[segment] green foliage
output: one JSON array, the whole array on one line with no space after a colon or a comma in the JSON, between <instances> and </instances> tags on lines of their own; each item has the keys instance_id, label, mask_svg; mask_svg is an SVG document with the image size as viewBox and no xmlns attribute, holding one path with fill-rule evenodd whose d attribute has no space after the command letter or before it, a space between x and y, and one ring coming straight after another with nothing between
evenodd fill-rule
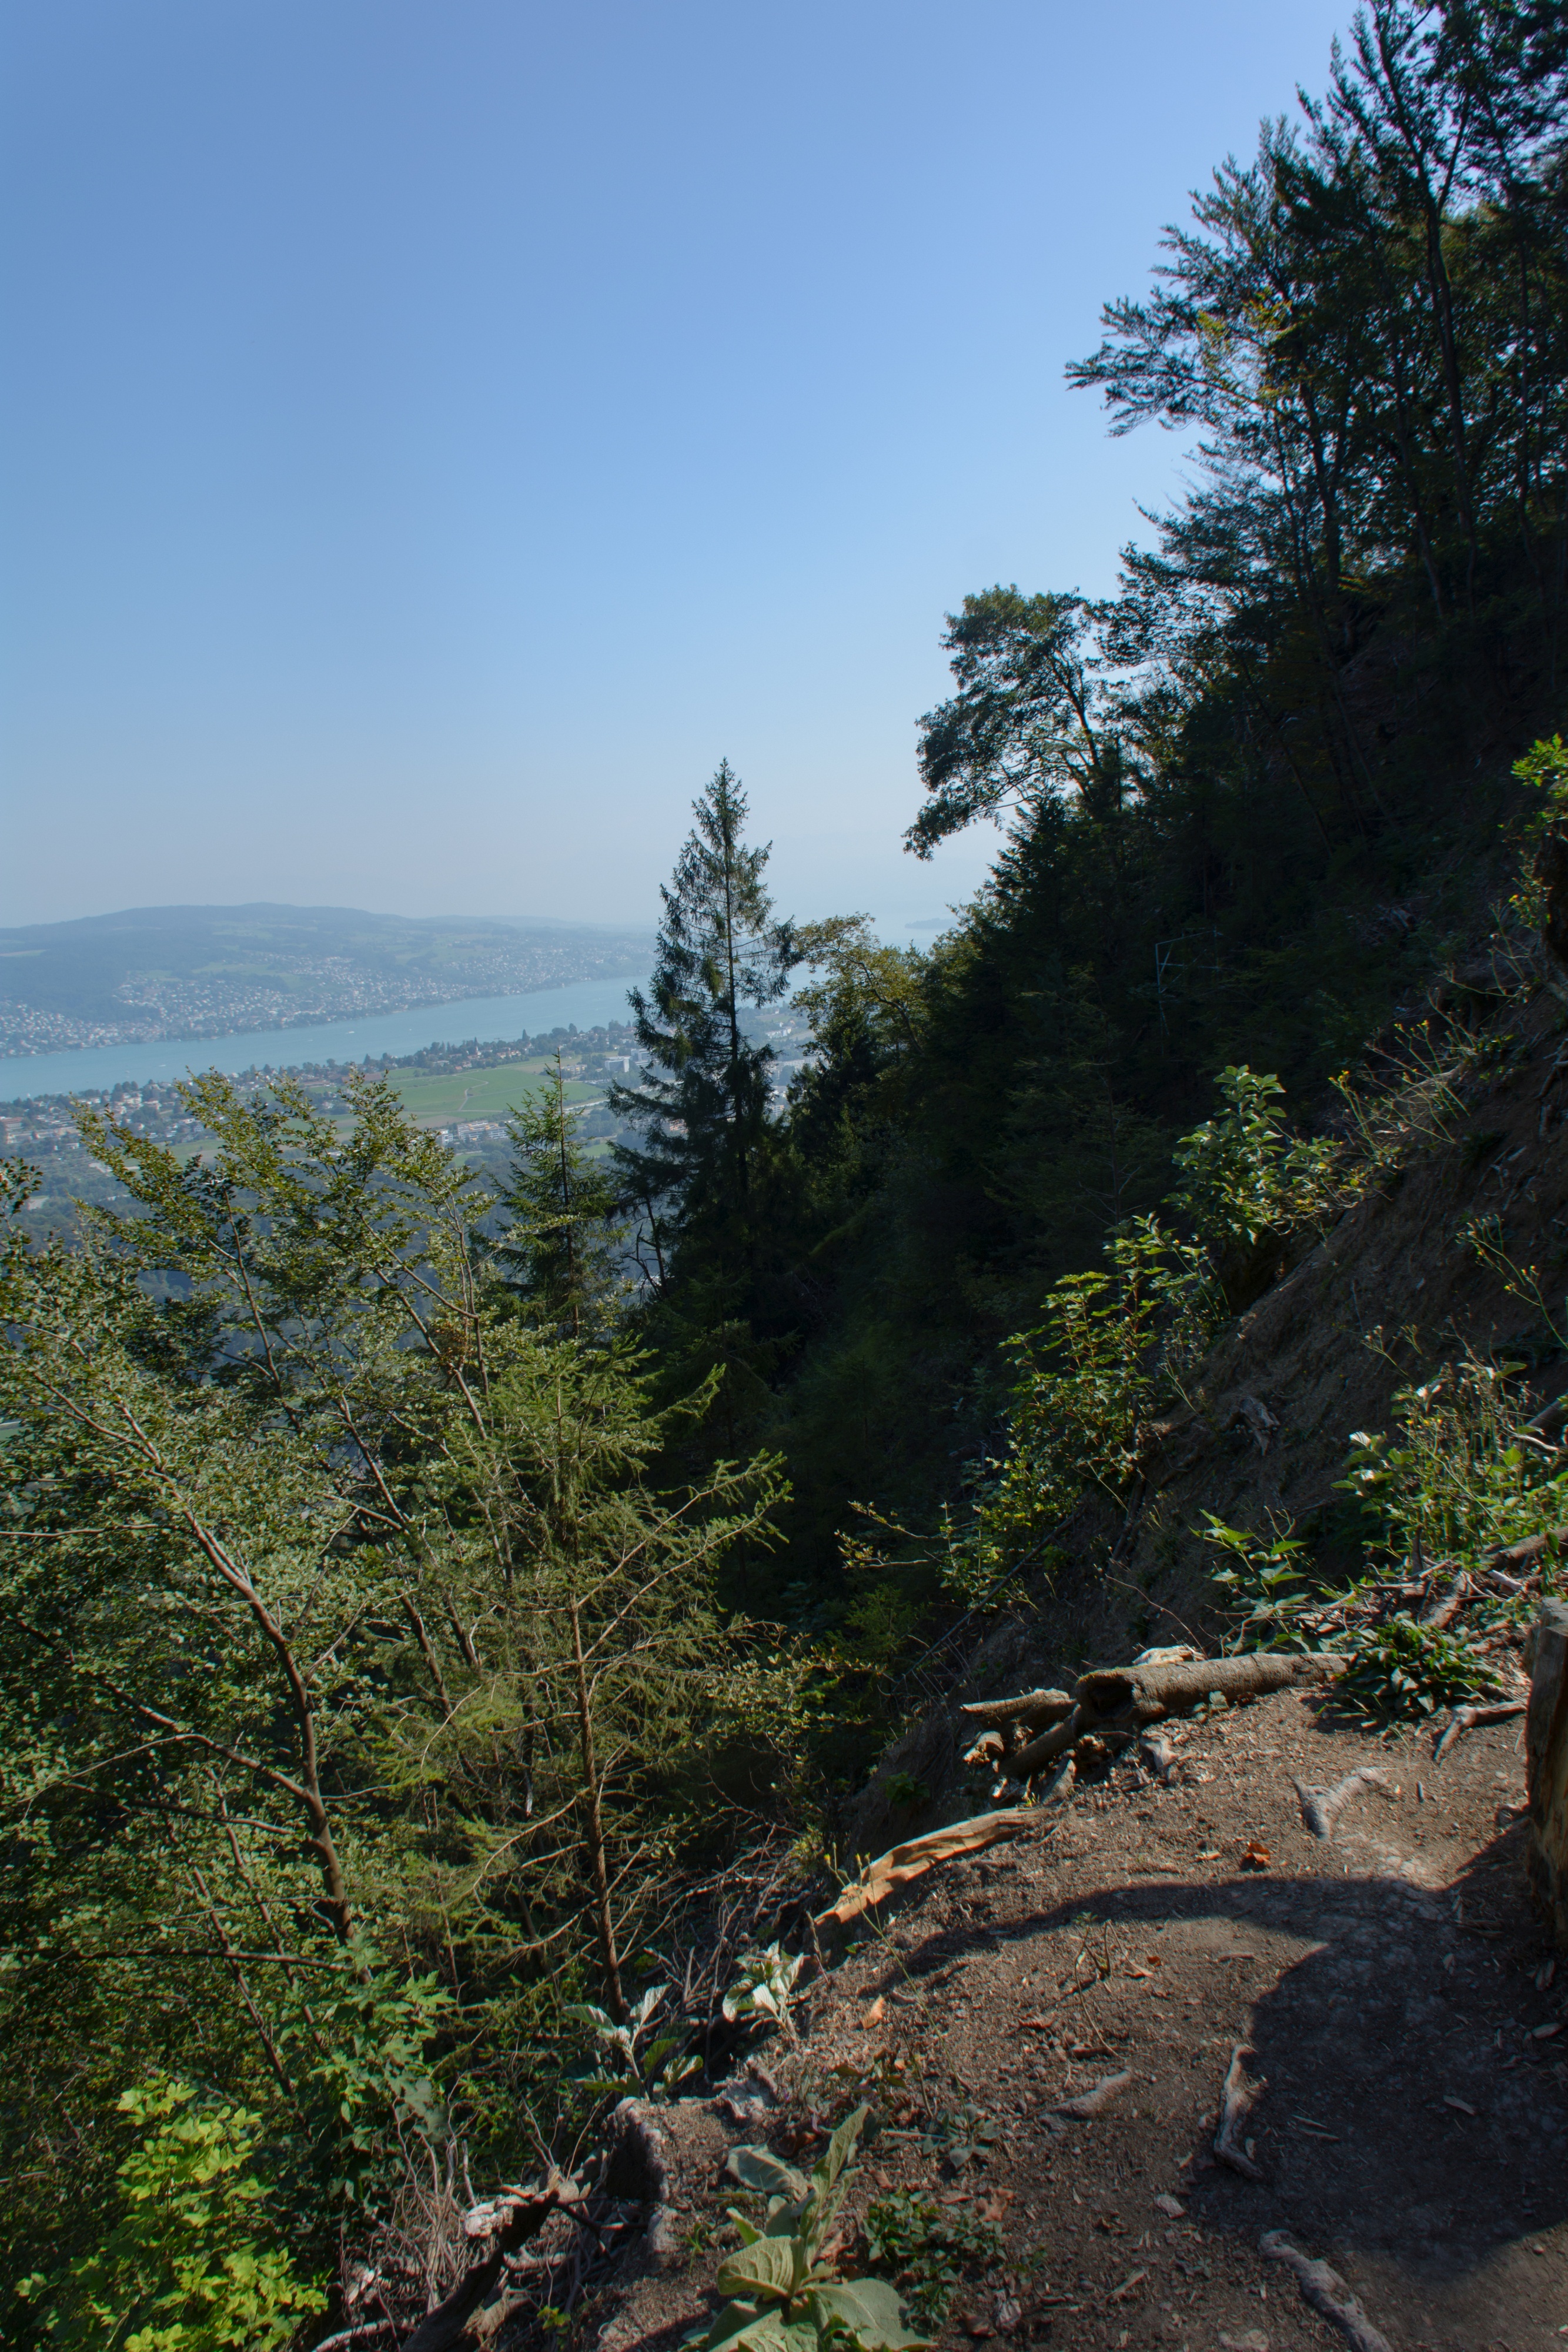
<instances>
[{"instance_id":1,"label":"green foliage","mask_svg":"<svg viewBox=\"0 0 1568 2352\"><path fill-rule=\"evenodd\" d=\"M1313 1605L1309 1548L1301 1539L1274 1532L1270 1540L1225 1524L1213 1513L1205 1512L1204 1538L1223 1554L1222 1564L1210 1569L1210 1580L1229 1600L1235 1626L1228 1646L1235 1650L1312 1646L1301 1630L1300 1620Z\"/></svg>"},{"instance_id":2,"label":"green foliage","mask_svg":"<svg viewBox=\"0 0 1568 2352\"><path fill-rule=\"evenodd\" d=\"M1222 1070L1217 1083L1228 1108L1186 1137L1172 1157L1186 1180L1176 1196L1207 1242L1231 1308L1244 1307L1277 1272L1281 1244L1304 1227L1320 1230L1345 1207L1356 1190L1343 1145L1293 1135L1279 1107L1285 1093L1277 1077L1240 1066Z\"/></svg>"},{"instance_id":3,"label":"green foliage","mask_svg":"<svg viewBox=\"0 0 1568 2352\"><path fill-rule=\"evenodd\" d=\"M743 2186L767 2197L766 2221L760 2229L732 2210L743 2243L720 2264L716 2284L725 2301L699 2338L706 2352L813 2352L838 2339L866 2352L912 2352L929 2340L907 2331L895 2290L883 2280L839 2277L824 2249L853 2179L855 2149L869 2111L862 2105L840 2123L810 2180L766 2149L743 2146L731 2150L725 2169Z\"/></svg>"},{"instance_id":4,"label":"green foliage","mask_svg":"<svg viewBox=\"0 0 1568 2352\"><path fill-rule=\"evenodd\" d=\"M588 2077L585 2087L594 2095L621 2096L633 2095L657 2101L674 2096L680 2084L701 2067L701 2060L686 2048L687 2036L684 2030L657 2033L649 2038L671 1989L667 1983L648 1988L621 2021L595 2004L577 2003L567 2005L565 2016L591 2029L604 2059L616 2070Z\"/></svg>"},{"instance_id":5,"label":"green foliage","mask_svg":"<svg viewBox=\"0 0 1568 2352\"><path fill-rule=\"evenodd\" d=\"M188 2081L154 2077L120 2095L118 2107L141 2136L117 2172L120 2215L104 2239L52 2277L32 2274L19 2290L46 2343L71 2352L123 2343L125 2352L274 2352L292 2340L308 2316L326 2309L324 2288L299 2274L283 2236L276 2187L259 2176L266 2166L263 2116L228 2099L203 2094Z\"/></svg>"},{"instance_id":6,"label":"green foliage","mask_svg":"<svg viewBox=\"0 0 1568 2352\"><path fill-rule=\"evenodd\" d=\"M1515 780L1543 795L1542 804L1531 812L1529 829L1544 835L1559 831L1568 820L1568 747L1559 733L1547 740L1538 739L1511 770Z\"/></svg>"},{"instance_id":7,"label":"green foliage","mask_svg":"<svg viewBox=\"0 0 1568 2352\"><path fill-rule=\"evenodd\" d=\"M1418 1622L1406 1612L1399 1612L1375 1626L1358 1630L1350 1644L1354 1662L1335 1685L1336 1698L1374 1717L1420 1717L1466 1699L1489 1696L1500 1683L1495 1669L1469 1640Z\"/></svg>"},{"instance_id":8,"label":"green foliage","mask_svg":"<svg viewBox=\"0 0 1568 2352\"><path fill-rule=\"evenodd\" d=\"M736 1541L762 1545L779 1484L769 1465L720 1464L700 1485L662 1490L649 1472L713 1392L655 1412L643 1365L624 1345L564 1339L519 1317L476 1233L489 1199L382 1085L358 1084L346 1136L288 1085L246 1100L214 1074L186 1090L216 1150L192 1164L102 1118L82 1123L134 1211L94 1215L82 1245L34 1249L14 1226L0 1261L0 1402L7 1480L0 1537L1 2027L12 2062L12 2129L27 2156L8 2223L25 2244L44 2228L27 2200L84 2216L110 2168L105 2121L126 2070L196 2073L269 2120L270 2146L286 2147L301 2261L372 2230L405 2172L473 2132L507 2165L555 2116L529 2117L560 1984L595 1973L612 2018L623 2013L619 1956L665 1888L682 1838L697 1833L705 1746L724 1712L728 1652L712 1601L716 1562ZM53 2120L65 2097L84 2124L64 2138Z\"/></svg>"},{"instance_id":9,"label":"green foliage","mask_svg":"<svg viewBox=\"0 0 1568 2352\"><path fill-rule=\"evenodd\" d=\"M873 2201L866 2210L863 2225L868 2261L888 2271L920 2317L936 2327L945 2318L954 2294L965 2277L1002 2260L1000 2231L961 2208L938 2206L934 2200L904 2189Z\"/></svg>"},{"instance_id":10,"label":"green foliage","mask_svg":"<svg viewBox=\"0 0 1568 2352\"><path fill-rule=\"evenodd\" d=\"M1494 1550L1561 1523L1568 1515L1568 1473L1559 1450L1513 1425L1506 1370L1469 1354L1417 1386L1399 1391L1394 1401L1396 1429L1390 1433L1353 1433L1354 1448L1342 1488L1362 1501L1376 1552L1391 1562L1453 1560L1458 1567L1479 1567Z\"/></svg>"},{"instance_id":11,"label":"green foliage","mask_svg":"<svg viewBox=\"0 0 1568 2352\"><path fill-rule=\"evenodd\" d=\"M564 1337L577 1339L606 1329L626 1289L616 1265L626 1230L617 1223L618 1190L609 1160L590 1156L579 1139L558 1052L555 1067L539 1092L528 1097L505 1122L513 1157L508 1177L499 1192L507 1222L495 1255L531 1313Z\"/></svg>"},{"instance_id":12,"label":"green foliage","mask_svg":"<svg viewBox=\"0 0 1568 2352\"><path fill-rule=\"evenodd\" d=\"M1091 1490L1121 1503L1146 1454L1150 1420L1182 1396L1182 1383L1213 1329L1217 1302L1202 1253L1145 1216L1107 1242L1108 1270L1064 1276L1047 1297L1045 1322L1008 1343L1023 1373L1016 1388L1008 1456L990 1469L975 1514L973 1533L954 1542L948 1588L968 1600L981 1599L1008 1570L1064 1520Z\"/></svg>"},{"instance_id":13,"label":"green foliage","mask_svg":"<svg viewBox=\"0 0 1568 2352\"><path fill-rule=\"evenodd\" d=\"M796 2039L790 2013L794 1987L805 1960L802 1956L786 1954L778 1941L765 1948L741 1954L735 1980L724 1998L721 2012L728 2021L749 2021L777 2024L788 2041Z\"/></svg>"}]
</instances>

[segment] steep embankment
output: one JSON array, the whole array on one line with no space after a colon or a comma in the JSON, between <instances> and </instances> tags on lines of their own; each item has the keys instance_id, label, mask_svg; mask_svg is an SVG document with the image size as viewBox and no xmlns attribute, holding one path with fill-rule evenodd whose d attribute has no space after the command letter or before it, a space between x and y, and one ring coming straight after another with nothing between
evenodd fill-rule
<instances>
[{"instance_id":1,"label":"steep embankment","mask_svg":"<svg viewBox=\"0 0 1568 2352\"><path fill-rule=\"evenodd\" d=\"M1200 1535L1207 1514L1244 1529L1296 1528L1328 1567L1347 1569L1362 1526L1354 1499L1339 1492L1354 1432L1388 1430L1396 1393L1471 1350L1523 1366L1518 1403L1528 1413L1568 1386L1565 1351L1536 1303L1479 1255L1464 1230L1485 1219L1513 1264L1534 1268L1546 1300L1562 1299L1568 1247L1568 1059L1559 1007L1546 992L1500 984L1468 992L1479 1013L1468 1065L1441 1093L1428 1086L1397 1106L1407 1129L1398 1166L1382 1177L1255 1305L1221 1332L1192 1391L1192 1406L1162 1423L1129 1518L1091 1504L1061 1541L1066 1564L1021 1592L968 1652L952 1647L944 1699L1071 1682L1087 1661L1123 1662L1148 1643L1194 1640L1212 1650L1224 1628L1211 1576L1217 1555ZM892 1746L850 1815L850 1844L862 1853L967 1809L969 1795L960 1761L965 1738L946 1703L921 1706L912 1692L911 1728ZM889 1804L886 1788L922 1782L933 1801L916 1811Z\"/></svg>"}]
</instances>

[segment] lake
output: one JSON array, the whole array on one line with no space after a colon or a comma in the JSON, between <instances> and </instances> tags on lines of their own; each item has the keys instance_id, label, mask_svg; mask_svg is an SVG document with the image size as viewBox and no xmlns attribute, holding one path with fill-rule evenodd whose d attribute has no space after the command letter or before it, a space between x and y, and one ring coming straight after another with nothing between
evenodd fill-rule
<instances>
[{"instance_id":1,"label":"lake","mask_svg":"<svg viewBox=\"0 0 1568 2352\"><path fill-rule=\"evenodd\" d=\"M116 1084L179 1079L191 1071L214 1067L231 1075L249 1068L408 1055L435 1044L514 1039L574 1024L584 1030L628 1018L627 992L647 979L630 976L600 978L517 994L423 1006L397 1013L371 1014L329 1024L197 1039L165 1039L141 1045L89 1047L35 1055L0 1057L0 1100L112 1087Z\"/></svg>"}]
</instances>

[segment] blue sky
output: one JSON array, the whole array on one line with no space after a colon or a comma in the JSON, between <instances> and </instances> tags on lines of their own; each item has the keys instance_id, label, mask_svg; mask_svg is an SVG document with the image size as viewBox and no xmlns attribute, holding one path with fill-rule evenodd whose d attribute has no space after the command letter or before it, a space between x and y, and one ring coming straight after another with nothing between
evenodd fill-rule
<instances>
[{"instance_id":1,"label":"blue sky","mask_svg":"<svg viewBox=\"0 0 1568 2352\"><path fill-rule=\"evenodd\" d=\"M921 867L899 845L917 801L914 720L945 692L941 615L975 587L1110 587L1118 547L1180 480L1181 448L1157 431L1111 442L1092 400L1063 389L1062 363L1094 345L1101 301L1139 289L1186 190L1323 72L1350 6L1311 0L1032 0L533 5L530 0L14 0L0 28L0 745L8 809L0 921L47 920L135 904L273 898L422 913L488 912L652 922L695 793L723 754L744 776L782 904L801 916L869 907L893 932L932 924L980 879L996 838L981 831Z\"/></svg>"}]
</instances>

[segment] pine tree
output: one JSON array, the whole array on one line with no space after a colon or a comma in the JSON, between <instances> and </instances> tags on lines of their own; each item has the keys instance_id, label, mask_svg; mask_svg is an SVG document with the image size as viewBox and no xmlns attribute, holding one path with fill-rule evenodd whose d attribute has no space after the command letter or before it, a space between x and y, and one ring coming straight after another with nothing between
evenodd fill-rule
<instances>
[{"instance_id":1,"label":"pine tree","mask_svg":"<svg viewBox=\"0 0 1568 2352\"><path fill-rule=\"evenodd\" d=\"M758 1160L768 1126L771 1048L747 1034L743 1008L762 1008L783 996L798 957L789 923L778 920L763 877L771 846L748 847L743 838L748 806L738 780L726 760L693 807L695 820L669 885L662 887L664 913L651 988L631 993L638 1044L647 1061L641 1086L612 1088L612 1109L644 1133L642 1147L617 1146L624 1195L641 1205L660 1281L666 1275L665 1237L680 1240L701 1232L720 1246L745 1234Z\"/></svg>"},{"instance_id":2,"label":"pine tree","mask_svg":"<svg viewBox=\"0 0 1568 2352\"><path fill-rule=\"evenodd\" d=\"M609 1321L619 1282L616 1265L627 1229L616 1221L619 1190L609 1159L591 1157L578 1136L558 1050L555 1069L540 1090L514 1110L506 1123L513 1155L509 1179L500 1194L510 1221L494 1254L538 1320L573 1339L583 1338Z\"/></svg>"}]
</instances>

